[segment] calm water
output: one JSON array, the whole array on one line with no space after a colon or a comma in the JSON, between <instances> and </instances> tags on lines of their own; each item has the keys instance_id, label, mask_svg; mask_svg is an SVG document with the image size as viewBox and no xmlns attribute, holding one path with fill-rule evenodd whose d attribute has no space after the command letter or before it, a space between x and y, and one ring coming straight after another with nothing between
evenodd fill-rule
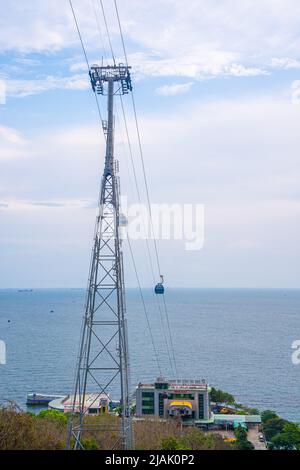
<instances>
[{"instance_id":1,"label":"calm water","mask_svg":"<svg viewBox=\"0 0 300 470\"><path fill-rule=\"evenodd\" d=\"M293 366L291 359L291 343L300 338L300 290L276 290L168 289L166 296L176 355L179 375L184 378L207 378L210 384L233 393L240 402L264 409L274 409L285 418L300 422L300 366ZM42 289L29 293L10 290L0 290L0 338L7 344L7 365L0 367L0 400L13 399L24 407L27 392L32 391L47 393L69 393L72 389L85 292L81 290L60 290ZM133 387L138 381L148 380L152 381L158 374L147 327L138 292L130 288L127 293L127 303L131 365L131 380ZM145 291L146 301L162 364L167 376L171 375L163 345L162 325L156 302L151 291Z\"/></svg>"}]
</instances>

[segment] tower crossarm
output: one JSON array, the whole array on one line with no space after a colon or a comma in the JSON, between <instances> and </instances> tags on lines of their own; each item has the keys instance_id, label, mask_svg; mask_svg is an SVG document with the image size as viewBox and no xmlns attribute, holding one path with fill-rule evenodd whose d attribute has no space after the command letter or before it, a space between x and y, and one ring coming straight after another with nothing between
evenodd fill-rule
<instances>
[{"instance_id":1,"label":"tower crossarm","mask_svg":"<svg viewBox=\"0 0 300 470\"><path fill-rule=\"evenodd\" d=\"M121 64L117 65L109 66L103 66L93 65L90 69L89 76L90 74L91 84L94 92L104 95L107 94L105 83L108 82L120 82L120 86L115 93L121 95L128 94L132 89L132 85L130 71L131 67Z\"/></svg>"}]
</instances>

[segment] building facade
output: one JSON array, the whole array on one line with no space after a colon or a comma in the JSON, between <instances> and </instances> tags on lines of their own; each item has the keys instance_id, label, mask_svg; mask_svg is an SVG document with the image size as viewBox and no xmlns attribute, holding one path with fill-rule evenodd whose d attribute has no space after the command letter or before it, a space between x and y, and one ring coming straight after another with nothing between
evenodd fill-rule
<instances>
[{"instance_id":1,"label":"building facade","mask_svg":"<svg viewBox=\"0 0 300 470\"><path fill-rule=\"evenodd\" d=\"M136 390L136 416L140 417L152 415L157 416L161 418L178 417L182 419L192 419L196 421L206 421L211 419L209 394L210 390L209 386L205 380L167 380L159 377L154 384L145 384L139 383Z\"/></svg>"}]
</instances>

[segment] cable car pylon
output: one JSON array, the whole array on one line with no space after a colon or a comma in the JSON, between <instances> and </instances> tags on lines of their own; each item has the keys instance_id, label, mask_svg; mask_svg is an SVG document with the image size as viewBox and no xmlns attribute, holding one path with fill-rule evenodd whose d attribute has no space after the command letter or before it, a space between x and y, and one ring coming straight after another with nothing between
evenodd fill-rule
<instances>
[{"instance_id":1,"label":"cable car pylon","mask_svg":"<svg viewBox=\"0 0 300 470\"><path fill-rule=\"evenodd\" d=\"M105 412L110 401L110 392L119 393L121 400L121 429L97 428L96 422L93 426L94 432L103 432L103 438L111 429L118 437L112 448L132 449L133 445L131 419L129 381L129 360L127 334L122 247L119 231L120 223L120 211L119 198L120 194L119 181L116 175L117 167L114 157L114 96L129 93L132 89L129 67L121 65L103 66L93 65L89 71L92 87L95 93L107 96L107 120L104 124L106 137L106 154L100 194L99 211L96 221L95 233L85 309L80 344L71 417L69 427L67 447L71 449L84 449L84 433L88 426L86 422L87 415L94 410Z\"/></svg>"}]
</instances>

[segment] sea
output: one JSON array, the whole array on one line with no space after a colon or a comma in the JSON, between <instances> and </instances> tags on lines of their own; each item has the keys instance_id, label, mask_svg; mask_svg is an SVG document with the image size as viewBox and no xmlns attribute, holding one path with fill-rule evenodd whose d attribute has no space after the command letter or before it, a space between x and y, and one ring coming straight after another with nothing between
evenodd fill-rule
<instances>
[{"instance_id":1,"label":"sea","mask_svg":"<svg viewBox=\"0 0 300 470\"><path fill-rule=\"evenodd\" d=\"M174 370L171 366L171 360L175 358L177 378L192 379L206 379L210 385L233 394L238 402L262 410L269 409L274 410L285 419L300 422L300 366L292 362L292 344L300 338L300 289L174 289L168 288L165 295L166 309L159 307L163 302L155 297L152 289L145 289L142 293L159 364L156 359L149 329L139 289L126 289L131 391L141 382L152 383L160 373L167 378L174 378ZM65 395L71 393L73 388L81 326L85 300L85 289L36 289L32 291L0 290L0 339L6 343L6 364L0 365L0 403L6 403L8 399L16 402L22 409L26 409L26 395L30 392ZM112 399L119 399L118 390L112 385Z\"/></svg>"}]
</instances>

